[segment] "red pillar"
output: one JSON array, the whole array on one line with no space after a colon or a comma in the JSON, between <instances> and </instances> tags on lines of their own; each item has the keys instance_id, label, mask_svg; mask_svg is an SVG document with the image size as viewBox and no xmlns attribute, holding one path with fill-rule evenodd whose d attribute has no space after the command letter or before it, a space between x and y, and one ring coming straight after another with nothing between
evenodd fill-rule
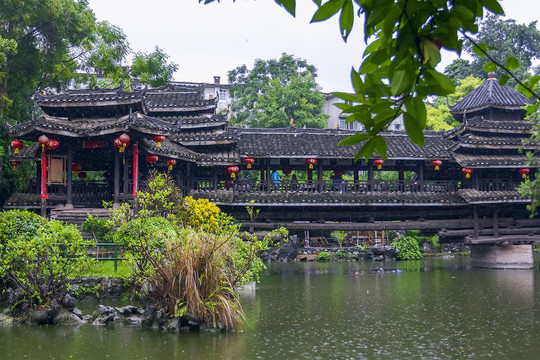
<instances>
[{"instance_id":1,"label":"red pillar","mask_svg":"<svg viewBox=\"0 0 540 360\"><path fill-rule=\"evenodd\" d=\"M138 145L134 143L133 148L133 161L132 165L133 169L133 188L132 195L134 198L137 194L138 188Z\"/></svg>"}]
</instances>

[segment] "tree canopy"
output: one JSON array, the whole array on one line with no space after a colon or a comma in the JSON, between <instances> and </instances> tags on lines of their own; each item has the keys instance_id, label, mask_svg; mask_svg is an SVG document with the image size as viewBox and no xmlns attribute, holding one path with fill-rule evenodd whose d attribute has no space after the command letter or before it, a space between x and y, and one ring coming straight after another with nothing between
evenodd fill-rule
<instances>
[{"instance_id":1,"label":"tree canopy","mask_svg":"<svg viewBox=\"0 0 540 360\"><path fill-rule=\"evenodd\" d=\"M234 118L234 122L238 125L258 128L265 127L286 127L292 122L297 126L303 126L315 128L322 128L326 126L327 115L321 112L324 101L324 95L318 90L318 86L315 80L317 73L316 68L303 60L284 53L280 59L256 60L252 69L248 69L246 65L242 65L228 72L228 79L231 86L229 91L233 99L231 108Z\"/></svg>"},{"instance_id":2,"label":"tree canopy","mask_svg":"<svg viewBox=\"0 0 540 360\"><path fill-rule=\"evenodd\" d=\"M343 140L342 145L362 144L357 157L370 158L375 150L385 159L387 151L386 143L381 134L396 117L403 116L406 131L411 140L420 146L424 145L423 129L426 125L426 108L423 100L430 96L445 96L454 92L455 86L450 78L436 69L441 59L441 47L461 55L465 38L473 43L476 54L490 60L485 69L489 71L500 65L510 72L519 67L519 59L510 56L504 63L498 62L488 53L488 45L471 41L473 35L479 32L478 20L483 19L485 10L497 14L504 14L499 0L342 0L314 0L318 7L310 22L325 21L335 16L339 17L340 35L346 42L357 16L363 19L364 40L367 45L360 67L351 69L351 77L354 93L334 93L340 98L354 105L338 104L342 111L350 114L348 120L360 122L365 130ZM531 89L540 81L540 77L533 77L518 86L528 96L539 98ZM294 16L296 11L296 0L274 0ZM499 79L504 84L513 74L506 73ZM536 111L538 105L529 108L529 112ZM209 4L216 0L199 0Z\"/></svg>"},{"instance_id":3,"label":"tree canopy","mask_svg":"<svg viewBox=\"0 0 540 360\"><path fill-rule=\"evenodd\" d=\"M513 72L520 79L525 79L531 76L527 73L532 71L533 61L540 58L540 32L537 28L536 20L528 25L516 23L514 19L505 19L497 15L489 14L480 22L480 30L475 36L471 36L471 40L465 40L463 44L463 50L473 57L472 61L461 59L456 60L445 69L445 73L451 77L454 81L465 78L470 75L480 78L485 78L485 74L484 65L488 62L487 58L476 55L473 42L488 44L491 48L487 50L490 55L499 62L504 64L509 57L513 57L519 60L521 67ZM497 77L504 75L502 69L496 69ZM515 86L515 81L510 83Z\"/></svg>"},{"instance_id":4,"label":"tree canopy","mask_svg":"<svg viewBox=\"0 0 540 360\"><path fill-rule=\"evenodd\" d=\"M171 80L173 75L178 69L178 65L174 63L167 63L169 56L162 51L157 45L152 53L138 52L135 54L131 68L131 76L139 79L143 83L149 84L154 87L166 85Z\"/></svg>"}]
</instances>

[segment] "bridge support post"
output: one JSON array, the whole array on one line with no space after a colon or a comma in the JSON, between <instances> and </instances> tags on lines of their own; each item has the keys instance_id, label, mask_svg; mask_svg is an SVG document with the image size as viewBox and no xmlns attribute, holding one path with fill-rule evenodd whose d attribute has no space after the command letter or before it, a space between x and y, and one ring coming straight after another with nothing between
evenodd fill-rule
<instances>
[{"instance_id":1,"label":"bridge support post","mask_svg":"<svg viewBox=\"0 0 540 360\"><path fill-rule=\"evenodd\" d=\"M471 245L471 254L472 266L475 267L497 269L533 269L534 265L534 260L533 256L532 245L498 245Z\"/></svg>"}]
</instances>

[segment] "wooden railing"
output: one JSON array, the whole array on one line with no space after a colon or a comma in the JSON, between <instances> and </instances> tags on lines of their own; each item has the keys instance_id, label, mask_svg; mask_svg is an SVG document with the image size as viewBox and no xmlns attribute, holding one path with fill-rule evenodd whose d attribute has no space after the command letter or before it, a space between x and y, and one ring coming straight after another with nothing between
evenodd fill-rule
<instances>
[{"instance_id":1,"label":"wooden railing","mask_svg":"<svg viewBox=\"0 0 540 360\"><path fill-rule=\"evenodd\" d=\"M461 187L461 182L453 180L425 180L421 183L414 181L396 181L384 180L362 181L346 180L342 181L328 180L324 180L320 182L316 180L294 180L286 179L278 182L262 180L233 180L221 181L216 184L210 179L197 179L194 183L194 189L199 190L232 190L243 193L260 192L324 192L347 193L388 192L408 192L412 193L425 192L436 192L440 193L455 192Z\"/></svg>"},{"instance_id":2,"label":"wooden railing","mask_svg":"<svg viewBox=\"0 0 540 360\"><path fill-rule=\"evenodd\" d=\"M520 185L521 181L509 180L496 179L492 180L478 180L478 191L512 191L516 189Z\"/></svg>"}]
</instances>

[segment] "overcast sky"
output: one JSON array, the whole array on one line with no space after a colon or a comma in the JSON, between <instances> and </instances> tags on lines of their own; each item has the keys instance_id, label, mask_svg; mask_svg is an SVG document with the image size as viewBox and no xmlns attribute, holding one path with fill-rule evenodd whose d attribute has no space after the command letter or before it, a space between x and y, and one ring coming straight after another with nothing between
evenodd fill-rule
<instances>
[{"instance_id":1,"label":"overcast sky","mask_svg":"<svg viewBox=\"0 0 540 360\"><path fill-rule=\"evenodd\" d=\"M180 66L174 77L177 81L212 82L215 75L221 76L222 82L226 83L227 71L245 63L250 68L255 59L279 58L283 52L305 59L318 68L318 82L326 92L351 90L349 73L352 66L358 67L364 47L362 29L357 21L347 43L343 42L339 34L338 18L315 24L308 24L316 8L312 0L297 0L297 14L295 19L271 0L223 0L207 5L199 4L197 0L89 0L90 5L99 20L105 20L122 28L129 40L132 50L151 52L156 44L169 55L171 60ZM508 17L527 24L540 18L540 0L504 0L503 5ZM454 57L446 54L443 58L444 65L450 63Z\"/></svg>"}]
</instances>

